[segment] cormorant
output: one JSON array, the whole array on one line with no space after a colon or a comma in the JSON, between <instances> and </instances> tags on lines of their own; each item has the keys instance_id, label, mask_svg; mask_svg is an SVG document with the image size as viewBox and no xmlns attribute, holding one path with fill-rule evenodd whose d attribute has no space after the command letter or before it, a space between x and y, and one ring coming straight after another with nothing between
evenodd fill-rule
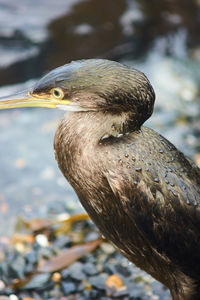
<instances>
[{"instance_id":1,"label":"cormorant","mask_svg":"<svg viewBox=\"0 0 200 300\"><path fill-rule=\"evenodd\" d=\"M75 190L82 204L91 218L106 238L112 242L119 251L137 266L151 275L170 289L173 300L196 300L200 298L200 169L180 152L170 142L150 128L144 127L143 123L152 115L155 97L154 90L145 75L139 71L116 62L100 59L89 59L70 63L53 70L38 81L28 93L22 93L0 100L0 109L19 107L39 107L58 108L71 111L64 116L56 132L54 145L56 159L60 169Z\"/></svg>"}]
</instances>

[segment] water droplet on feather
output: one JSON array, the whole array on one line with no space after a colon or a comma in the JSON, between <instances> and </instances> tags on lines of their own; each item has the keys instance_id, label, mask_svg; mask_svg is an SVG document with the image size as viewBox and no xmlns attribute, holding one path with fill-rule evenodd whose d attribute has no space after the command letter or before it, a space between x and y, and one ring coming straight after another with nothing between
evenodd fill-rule
<instances>
[{"instance_id":1,"label":"water droplet on feather","mask_svg":"<svg viewBox=\"0 0 200 300\"><path fill-rule=\"evenodd\" d=\"M141 167L137 167L134 169L138 172L142 171L142 168Z\"/></svg>"},{"instance_id":2,"label":"water droplet on feather","mask_svg":"<svg viewBox=\"0 0 200 300\"><path fill-rule=\"evenodd\" d=\"M158 178L156 176L154 179L154 183L155 182L159 183L160 182Z\"/></svg>"}]
</instances>

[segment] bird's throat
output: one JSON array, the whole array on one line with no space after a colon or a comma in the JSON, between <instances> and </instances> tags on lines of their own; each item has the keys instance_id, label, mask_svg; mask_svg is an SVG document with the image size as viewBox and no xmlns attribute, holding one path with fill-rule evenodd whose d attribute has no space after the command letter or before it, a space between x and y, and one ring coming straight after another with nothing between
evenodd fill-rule
<instances>
[{"instance_id":1,"label":"bird's throat","mask_svg":"<svg viewBox=\"0 0 200 300\"><path fill-rule=\"evenodd\" d=\"M108 139L116 138L120 138L127 135L131 132L138 129L133 126L132 121L128 112L126 113L112 114L108 112L98 111L90 111L92 112L67 113L61 122L61 127L64 126L66 131L68 131L68 136L70 136L72 140L79 139L84 141L88 144L93 143L91 144L95 145L102 142Z\"/></svg>"}]
</instances>

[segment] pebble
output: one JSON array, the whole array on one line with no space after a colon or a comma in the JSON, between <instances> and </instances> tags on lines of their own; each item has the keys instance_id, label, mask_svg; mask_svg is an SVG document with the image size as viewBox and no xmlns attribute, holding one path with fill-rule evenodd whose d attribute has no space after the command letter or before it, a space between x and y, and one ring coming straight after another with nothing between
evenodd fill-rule
<instances>
[{"instance_id":1,"label":"pebble","mask_svg":"<svg viewBox=\"0 0 200 300\"><path fill-rule=\"evenodd\" d=\"M44 274L40 274L33 277L24 287L24 289L35 289L39 288L44 287L44 285L48 282L50 278L50 274L48 273L42 273Z\"/></svg>"},{"instance_id":2,"label":"pebble","mask_svg":"<svg viewBox=\"0 0 200 300\"><path fill-rule=\"evenodd\" d=\"M114 253L116 251L114 247L109 243L105 243L105 242L101 244L101 248L105 253L110 254Z\"/></svg>"},{"instance_id":3,"label":"pebble","mask_svg":"<svg viewBox=\"0 0 200 300\"><path fill-rule=\"evenodd\" d=\"M112 298L116 299L123 298L124 300L124 297L129 295L129 294L128 290L124 289L120 290L117 291L112 293Z\"/></svg>"},{"instance_id":4,"label":"pebble","mask_svg":"<svg viewBox=\"0 0 200 300\"><path fill-rule=\"evenodd\" d=\"M54 285L53 287L49 292L48 297L46 297L44 298L50 300L60 299L62 295L63 294L59 285Z\"/></svg>"},{"instance_id":5,"label":"pebble","mask_svg":"<svg viewBox=\"0 0 200 300\"><path fill-rule=\"evenodd\" d=\"M106 266L105 264L103 271L104 269L104 272L110 275L117 273L116 272L115 266L112 264L107 264Z\"/></svg>"},{"instance_id":6,"label":"pebble","mask_svg":"<svg viewBox=\"0 0 200 300\"><path fill-rule=\"evenodd\" d=\"M15 278L23 278L24 274L25 264L25 260L22 256L18 255L15 259L11 260L9 264L8 265L8 273L10 277Z\"/></svg>"},{"instance_id":7,"label":"pebble","mask_svg":"<svg viewBox=\"0 0 200 300\"><path fill-rule=\"evenodd\" d=\"M26 274L30 274L34 272L35 270L35 266L32 264L27 264L25 267L24 273Z\"/></svg>"},{"instance_id":8,"label":"pebble","mask_svg":"<svg viewBox=\"0 0 200 300\"><path fill-rule=\"evenodd\" d=\"M16 295L12 294L9 296L9 300L18 300L19 299Z\"/></svg>"},{"instance_id":9,"label":"pebble","mask_svg":"<svg viewBox=\"0 0 200 300\"><path fill-rule=\"evenodd\" d=\"M146 282L150 282L146 278L146 274L133 266L133 264L129 265L126 259L119 254L112 245L105 241L97 250L83 257L80 261L76 261L68 267L59 272L39 274L34 276L23 288L16 296L21 300L40 300L44 299L53 300L100 300L120 299L125 300L134 300L137 298L131 294L134 289L136 295L138 295L138 299L147 300L152 300L158 292L147 293L145 286ZM6 288L11 279L19 277L19 269L21 275L33 272L37 266L38 260L45 258L49 259L60 249L65 248L65 243L73 244L70 235L65 240L66 234L56 236L54 232L49 238L51 247L43 247L43 243L39 244L36 241L31 247L33 248L27 253L18 253L14 250L5 252L5 261L0 264L0 285L3 281L1 293L5 296L14 295L14 290ZM87 223L84 222L76 225L73 230L79 230L86 233L83 240L93 240L93 237L97 237L96 233L97 229L91 222ZM109 277L114 278L118 278L119 282L115 283L114 289L106 284ZM168 290L162 300L168 299L169 294ZM134 282L134 278L142 278L139 280ZM162 286L156 282L158 289ZM160 296L164 294L160 288ZM23 267L20 269L20 263ZM91 234L95 231L95 235ZM10 298L5 299L10 300Z\"/></svg>"},{"instance_id":10,"label":"pebble","mask_svg":"<svg viewBox=\"0 0 200 300\"><path fill-rule=\"evenodd\" d=\"M76 281L80 281L79 282L83 280L84 278L85 280L85 274L82 272L83 264L79 262L75 262L75 263L71 265L68 269L69 274L70 278Z\"/></svg>"},{"instance_id":11,"label":"pebble","mask_svg":"<svg viewBox=\"0 0 200 300\"><path fill-rule=\"evenodd\" d=\"M59 236L53 244L53 248L64 248L65 246L69 246L71 242L71 239L67 236L60 236L60 238Z\"/></svg>"},{"instance_id":12,"label":"pebble","mask_svg":"<svg viewBox=\"0 0 200 300\"><path fill-rule=\"evenodd\" d=\"M137 172L141 172L142 170L142 168L140 167L135 167L135 169Z\"/></svg>"},{"instance_id":13,"label":"pebble","mask_svg":"<svg viewBox=\"0 0 200 300\"><path fill-rule=\"evenodd\" d=\"M35 239L38 244L42 247L48 247L49 245L49 244L48 240L46 236L42 234L37 234L39 235L36 235Z\"/></svg>"},{"instance_id":14,"label":"pebble","mask_svg":"<svg viewBox=\"0 0 200 300\"><path fill-rule=\"evenodd\" d=\"M63 282L61 286L62 286L62 289L65 296L66 294L66 296L75 292L76 290L76 285L72 282Z\"/></svg>"},{"instance_id":15,"label":"pebble","mask_svg":"<svg viewBox=\"0 0 200 300\"><path fill-rule=\"evenodd\" d=\"M125 276L123 277L127 277L131 276L131 272L128 268L123 266L124 265L119 264L118 263L115 267L116 270L119 274Z\"/></svg>"},{"instance_id":16,"label":"pebble","mask_svg":"<svg viewBox=\"0 0 200 300\"><path fill-rule=\"evenodd\" d=\"M0 291L4 289L6 288L4 287L6 287L4 282L1 280L0 281Z\"/></svg>"},{"instance_id":17,"label":"pebble","mask_svg":"<svg viewBox=\"0 0 200 300\"><path fill-rule=\"evenodd\" d=\"M70 273L69 269L65 269L61 271L62 280L63 279L68 279L70 275Z\"/></svg>"},{"instance_id":18,"label":"pebble","mask_svg":"<svg viewBox=\"0 0 200 300\"><path fill-rule=\"evenodd\" d=\"M102 274L104 273L101 274L98 276L89 277L88 280L91 285L96 289L99 290L104 291L106 290L106 286L105 283L108 276L107 274Z\"/></svg>"},{"instance_id":19,"label":"pebble","mask_svg":"<svg viewBox=\"0 0 200 300\"><path fill-rule=\"evenodd\" d=\"M116 291L122 288L123 287L123 283L120 277L116 275L112 275L108 277L105 283L108 288L114 288L115 291L116 289Z\"/></svg>"},{"instance_id":20,"label":"pebble","mask_svg":"<svg viewBox=\"0 0 200 300\"><path fill-rule=\"evenodd\" d=\"M83 265L82 270L85 274L89 276L93 276L98 274L98 270L97 269L94 265L95 264L89 263L87 263Z\"/></svg>"},{"instance_id":21,"label":"pebble","mask_svg":"<svg viewBox=\"0 0 200 300\"><path fill-rule=\"evenodd\" d=\"M89 293L89 299L102 299L100 298L99 297L99 291L95 290L90 290L92 291L89 291L88 295Z\"/></svg>"},{"instance_id":22,"label":"pebble","mask_svg":"<svg viewBox=\"0 0 200 300\"><path fill-rule=\"evenodd\" d=\"M129 295L130 299L145 299L145 294L144 287L141 286L141 288L133 288L130 292L129 290Z\"/></svg>"},{"instance_id":23,"label":"pebble","mask_svg":"<svg viewBox=\"0 0 200 300\"><path fill-rule=\"evenodd\" d=\"M53 273L51 278L52 280L53 281L57 283L60 282L61 278L61 274L58 272L54 272L56 273Z\"/></svg>"},{"instance_id":24,"label":"pebble","mask_svg":"<svg viewBox=\"0 0 200 300\"><path fill-rule=\"evenodd\" d=\"M40 257L43 257L45 259L50 259L52 256L52 250L48 247L41 247L38 252Z\"/></svg>"},{"instance_id":25,"label":"pebble","mask_svg":"<svg viewBox=\"0 0 200 300\"><path fill-rule=\"evenodd\" d=\"M27 253L25 257L27 263L33 264L33 265L37 264L38 260L37 252L35 251L31 251Z\"/></svg>"},{"instance_id":26,"label":"pebble","mask_svg":"<svg viewBox=\"0 0 200 300\"><path fill-rule=\"evenodd\" d=\"M95 240L99 238L99 233L92 231L90 232L86 235L84 242L85 241L86 242L90 242Z\"/></svg>"}]
</instances>

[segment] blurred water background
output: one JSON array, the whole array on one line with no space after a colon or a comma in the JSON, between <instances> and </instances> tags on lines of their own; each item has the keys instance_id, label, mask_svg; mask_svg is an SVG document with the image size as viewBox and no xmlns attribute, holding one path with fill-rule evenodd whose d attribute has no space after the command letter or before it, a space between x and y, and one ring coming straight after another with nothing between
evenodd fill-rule
<instances>
[{"instance_id":1,"label":"blurred water background","mask_svg":"<svg viewBox=\"0 0 200 300\"><path fill-rule=\"evenodd\" d=\"M191 158L197 160L200 149L200 0L194 0L114 0L32 0L0 0L0 97L29 87L39 78L48 71L72 60L87 58L106 58L119 61L137 68L144 72L149 78L156 92L156 102L154 114L146 125L152 127L166 137ZM56 126L63 112L45 109L28 109L0 111L0 236L11 235L18 215L23 216L27 219L38 217L49 217L64 210L73 211L81 211L77 197L60 172L54 159L53 146L53 140Z\"/></svg>"}]
</instances>

